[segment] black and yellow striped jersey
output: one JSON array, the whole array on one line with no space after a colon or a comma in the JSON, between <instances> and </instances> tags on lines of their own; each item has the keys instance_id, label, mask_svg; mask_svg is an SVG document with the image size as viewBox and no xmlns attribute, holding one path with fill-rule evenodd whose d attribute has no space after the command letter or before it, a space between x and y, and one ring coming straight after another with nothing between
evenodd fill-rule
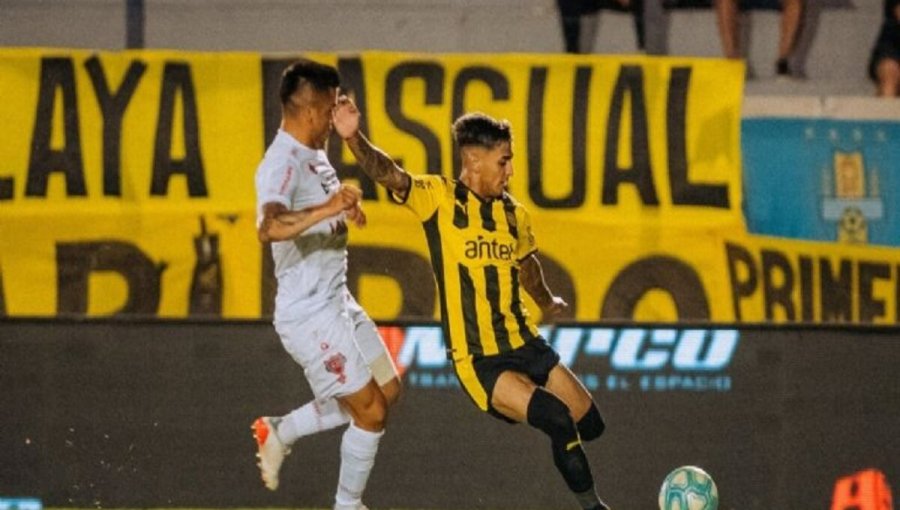
<instances>
[{"instance_id":1,"label":"black and yellow striped jersey","mask_svg":"<svg viewBox=\"0 0 900 510\"><path fill-rule=\"evenodd\" d=\"M434 175L412 175L410 188L404 203L422 220L440 295L441 318L449 356L456 361L472 356L487 356L511 351L538 337L538 331L524 306L519 278L520 262L536 250L529 216L525 208L506 193L498 199L482 199L460 182Z\"/></svg>"}]
</instances>

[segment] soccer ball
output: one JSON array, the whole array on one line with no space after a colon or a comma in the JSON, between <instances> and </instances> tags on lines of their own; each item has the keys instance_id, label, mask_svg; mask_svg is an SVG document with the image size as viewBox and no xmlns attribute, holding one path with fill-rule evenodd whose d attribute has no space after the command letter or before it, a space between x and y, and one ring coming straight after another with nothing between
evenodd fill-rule
<instances>
[{"instance_id":1,"label":"soccer ball","mask_svg":"<svg viewBox=\"0 0 900 510\"><path fill-rule=\"evenodd\" d=\"M716 510L718 506L718 490L711 476L702 469L695 466L683 466L675 469L666 477L661 487L658 499L660 510Z\"/></svg>"}]
</instances>

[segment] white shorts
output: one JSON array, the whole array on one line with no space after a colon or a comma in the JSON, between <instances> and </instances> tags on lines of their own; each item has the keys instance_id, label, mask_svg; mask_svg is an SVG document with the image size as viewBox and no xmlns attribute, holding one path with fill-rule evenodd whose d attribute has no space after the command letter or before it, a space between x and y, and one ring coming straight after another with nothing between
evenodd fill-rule
<instances>
[{"instance_id":1,"label":"white shorts","mask_svg":"<svg viewBox=\"0 0 900 510\"><path fill-rule=\"evenodd\" d=\"M345 301L351 320L354 324L355 340L372 375L378 385L382 386L394 378L399 379L398 371L391 355L379 333L377 327L364 310L347 290L345 297Z\"/></svg>"},{"instance_id":2,"label":"white shorts","mask_svg":"<svg viewBox=\"0 0 900 510\"><path fill-rule=\"evenodd\" d=\"M350 395L362 389L373 377L368 365L386 355L390 358L373 322L347 291L342 299L335 299L311 317L297 320L282 320L273 322L286 350L303 369L310 386L317 400L322 400Z\"/></svg>"}]
</instances>

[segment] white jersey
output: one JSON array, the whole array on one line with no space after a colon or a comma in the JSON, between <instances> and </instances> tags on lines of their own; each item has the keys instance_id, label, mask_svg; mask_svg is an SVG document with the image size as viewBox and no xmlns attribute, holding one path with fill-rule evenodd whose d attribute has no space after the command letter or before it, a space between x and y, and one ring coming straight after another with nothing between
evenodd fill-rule
<instances>
[{"instance_id":1,"label":"white jersey","mask_svg":"<svg viewBox=\"0 0 900 510\"><path fill-rule=\"evenodd\" d=\"M347 254L346 249L348 236L344 212L315 224L295 239L271 243L278 287L274 315L275 320L293 320L305 318L314 314L330 301L342 298L346 283ZM264 204L281 203L291 210L300 210L321 204L339 190L340 183L335 170L328 160L325 151L310 149L285 132L279 130L258 168L255 179L257 196L257 226L262 221Z\"/></svg>"}]
</instances>

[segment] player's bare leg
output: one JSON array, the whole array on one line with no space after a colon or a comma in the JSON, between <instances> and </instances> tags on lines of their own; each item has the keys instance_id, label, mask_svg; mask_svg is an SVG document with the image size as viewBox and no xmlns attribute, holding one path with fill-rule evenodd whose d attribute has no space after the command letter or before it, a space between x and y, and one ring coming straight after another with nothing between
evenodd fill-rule
<instances>
[{"instance_id":1,"label":"player's bare leg","mask_svg":"<svg viewBox=\"0 0 900 510\"><path fill-rule=\"evenodd\" d=\"M277 428L277 433L280 439L286 446L290 447L301 438L344 425L350 422L351 417L335 399L330 399L323 401L312 401L280 418ZM399 399L401 391L401 385L397 377L393 377L379 387L389 408Z\"/></svg>"},{"instance_id":2,"label":"player's bare leg","mask_svg":"<svg viewBox=\"0 0 900 510\"><path fill-rule=\"evenodd\" d=\"M717 22L724 56L731 59L737 59L741 57L740 44L740 27L739 22L740 12L737 0L716 0L714 1L717 18Z\"/></svg>"},{"instance_id":3,"label":"player's bare leg","mask_svg":"<svg viewBox=\"0 0 900 510\"><path fill-rule=\"evenodd\" d=\"M392 407L399 399L402 391L402 387L398 377L394 377L384 384L379 387L385 399L388 408Z\"/></svg>"},{"instance_id":4,"label":"player's bare leg","mask_svg":"<svg viewBox=\"0 0 900 510\"><path fill-rule=\"evenodd\" d=\"M803 10L803 0L782 0L782 10L778 56L776 63L776 73L780 76L790 76L791 72L789 64L789 60L795 48L801 25Z\"/></svg>"},{"instance_id":5,"label":"player's bare leg","mask_svg":"<svg viewBox=\"0 0 900 510\"><path fill-rule=\"evenodd\" d=\"M605 429L605 424L590 394L578 378L565 365L559 364L550 371L546 388L561 399L567 406L575 423L582 441L590 441L600 436Z\"/></svg>"},{"instance_id":6,"label":"player's bare leg","mask_svg":"<svg viewBox=\"0 0 900 510\"><path fill-rule=\"evenodd\" d=\"M884 58L877 64L876 72L878 79L878 95L882 97L896 97L900 92L900 62L889 58Z\"/></svg>"}]
</instances>

